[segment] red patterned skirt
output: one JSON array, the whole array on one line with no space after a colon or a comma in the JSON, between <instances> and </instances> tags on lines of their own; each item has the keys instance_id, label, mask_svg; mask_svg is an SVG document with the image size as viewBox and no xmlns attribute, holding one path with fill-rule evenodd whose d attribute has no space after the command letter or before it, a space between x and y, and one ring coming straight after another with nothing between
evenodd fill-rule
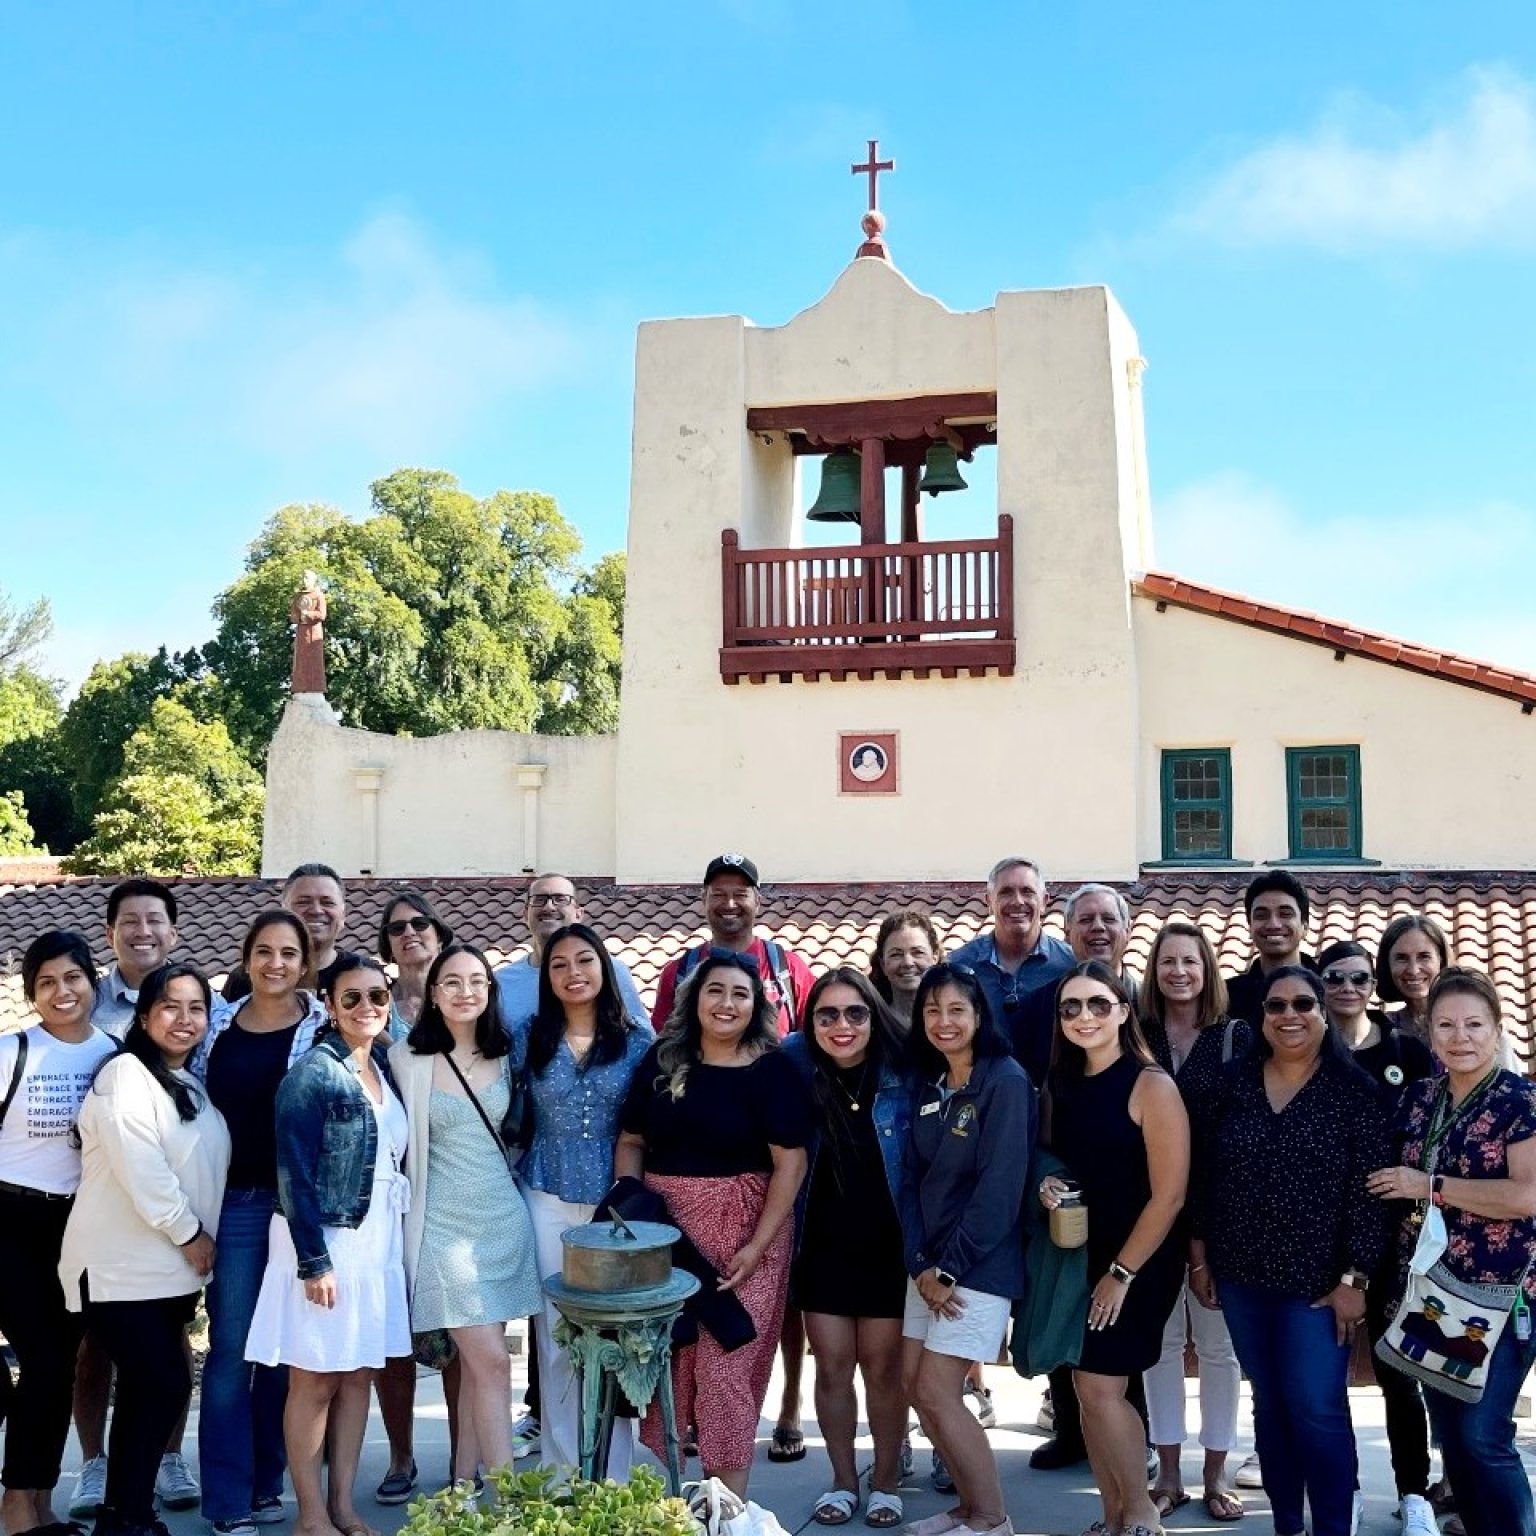
<instances>
[{"instance_id":1,"label":"red patterned skirt","mask_svg":"<svg viewBox=\"0 0 1536 1536\"><path fill-rule=\"evenodd\" d=\"M691 1424L697 1428L700 1457L705 1473L751 1465L754 1456L759 1420L780 1338L793 1245L793 1219L785 1220L752 1276L735 1292L757 1328L754 1341L728 1353L701 1327L697 1343L673 1352L672 1375L679 1435ZM730 1258L752 1238L765 1203L769 1180L763 1173L714 1178L645 1174L645 1184L665 1199L671 1218L717 1270L724 1271ZM664 1459L664 1437L658 1401L654 1398L642 1423L641 1440Z\"/></svg>"}]
</instances>

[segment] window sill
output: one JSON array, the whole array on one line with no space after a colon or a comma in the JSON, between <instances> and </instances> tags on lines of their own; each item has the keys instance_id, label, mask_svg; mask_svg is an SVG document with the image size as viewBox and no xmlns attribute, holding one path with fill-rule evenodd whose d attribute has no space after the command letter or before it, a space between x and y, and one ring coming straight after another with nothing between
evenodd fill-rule
<instances>
[{"instance_id":1,"label":"window sill","mask_svg":"<svg viewBox=\"0 0 1536 1536\"><path fill-rule=\"evenodd\" d=\"M1173 870L1212 870L1245 869L1254 867L1254 861L1244 859L1191 858L1187 859L1166 859L1143 862L1139 867L1144 870L1160 871Z\"/></svg>"},{"instance_id":2,"label":"window sill","mask_svg":"<svg viewBox=\"0 0 1536 1536\"><path fill-rule=\"evenodd\" d=\"M1383 864L1380 860L1356 856L1330 855L1278 858L1264 861L1266 867L1273 868L1380 868Z\"/></svg>"}]
</instances>

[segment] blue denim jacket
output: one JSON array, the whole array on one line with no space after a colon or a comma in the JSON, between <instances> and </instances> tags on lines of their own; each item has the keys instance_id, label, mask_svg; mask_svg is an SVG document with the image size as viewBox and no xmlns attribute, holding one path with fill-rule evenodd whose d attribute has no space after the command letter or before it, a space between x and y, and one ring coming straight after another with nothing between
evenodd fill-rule
<instances>
[{"instance_id":1,"label":"blue denim jacket","mask_svg":"<svg viewBox=\"0 0 1536 1536\"><path fill-rule=\"evenodd\" d=\"M915 1257L915 1236L921 1225L917 1204L917 1187L911 1159L913 1096L910 1079L886 1063L880 1075L871 1112L894 1206L901 1224L909 1272ZM808 1167L796 1201L797 1244L822 1138L820 1117L813 1115L813 1134L807 1148ZM783 1040L781 1049L802 1073L809 1089L816 1071L803 1034L795 1032Z\"/></svg>"},{"instance_id":2,"label":"blue denim jacket","mask_svg":"<svg viewBox=\"0 0 1536 1536\"><path fill-rule=\"evenodd\" d=\"M333 1268L324 1240L323 1227L358 1228L368 1212L378 1151L378 1123L345 1045L334 1032L328 1032L286 1073L275 1100L279 1205L287 1221L298 1258L298 1276L302 1281L323 1276ZM374 1052L374 1063L386 1083L393 1084L382 1049Z\"/></svg>"}]
</instances>

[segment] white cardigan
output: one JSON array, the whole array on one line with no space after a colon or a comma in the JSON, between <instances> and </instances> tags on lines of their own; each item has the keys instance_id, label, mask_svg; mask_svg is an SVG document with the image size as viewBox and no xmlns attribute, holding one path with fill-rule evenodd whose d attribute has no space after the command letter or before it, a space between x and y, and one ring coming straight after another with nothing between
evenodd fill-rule
<instances>
[{"instance_id":1,"label":"white cardigan","mask_svg":"<svg viewBox=\"0 0 1536 1536\"><path fill-rule=\"evenodd\" d=\"M388 1055L389 1066L408 1116L408 1137L405 1170L411 1192L411 1200L405 1216L404 1239L404 1260L408 1285L413 1292L424 1231L428 1169L430 1101L435 1055L413 1053L404 1038L391 1046Z\"/></svg>"},{"instance_id":2,"label":"white cardigan","mask_svg":"<svg viewBox=\"0 0 1536 1536\"><path fill-rule=\"evenodd\" d=\"M77 1123L82 1145L82 1179L63 1237L59 1271L69 1311L81 1311L80 1275L88 1270L90 1295L93 1301L141 1300L195 1294L204 1283L179 1246L195 1237L199 1225L215 1237L230 1155L230 1141L225 1122L197 1084L203 1102L194 1121L182 1122L169 1095L137 1058L122 1053L104 1064L82 1105Z\"/></svg>"}]
</instances>

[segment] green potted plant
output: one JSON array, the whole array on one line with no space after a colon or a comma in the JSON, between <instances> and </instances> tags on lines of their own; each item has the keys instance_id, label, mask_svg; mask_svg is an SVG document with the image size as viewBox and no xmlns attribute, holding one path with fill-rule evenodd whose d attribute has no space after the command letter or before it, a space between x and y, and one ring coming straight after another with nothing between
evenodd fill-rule
<instances>
[{"instance_id":1,"label":"green potted plant","mask_svg":"<svg viewBox=\"0 0 1536 1536\"><path fill-rule=\"evenodd\" d=\"M414 1501L401 1536L568 1536L696 1536L698 1528L683 1500L666 1495L663 1478L652 1468L637 1465L626 1482L593 1481L546 1467L520 1471L504 1466L488 1473L478 1497L465 1483Z\"/></svg>"}]
</instances>

